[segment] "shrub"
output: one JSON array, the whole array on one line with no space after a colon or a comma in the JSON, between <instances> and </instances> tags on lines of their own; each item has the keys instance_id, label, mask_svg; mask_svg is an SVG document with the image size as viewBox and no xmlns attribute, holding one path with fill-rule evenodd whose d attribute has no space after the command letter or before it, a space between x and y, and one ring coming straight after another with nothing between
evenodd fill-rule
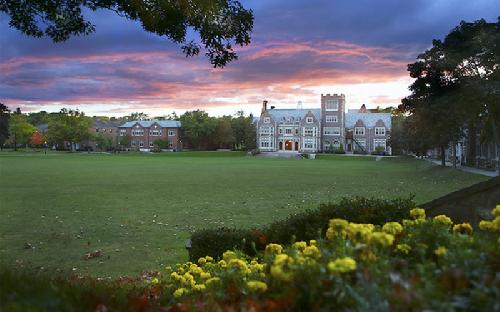
<instances>
[{"instance_id":1,"label":"shrub","mask_svg":"<svg viewBox=\"0 0 500 312\"><path fill-rule=\"evenodd\" d=\"M163 304L181 311L198 310L230 310L235 311L251 309L258 311L373 311L431 311L435 310L492 311L497 310L499 286L495 279L499 269L498 234L500 230L500 206L496 206L494 221L482 221L483 229L475 232L469 224L454 226L446 215L427 220L420 210L412 214L414 218L380 225L350 222L337 218L329 220L327 230L321 233L326 237L317 240L299 241L288 247L271 243L253 259L242 253L230 251L224 252L222 260L216 261L211 257L202 257L198 261L178 265L174 268L167 268L167 274L161 274L158 283L162 289Z\"/></svg>"},{"instance_id":2,"label":"shrub","mask_svg":"<svg viewBox=\"0 0 500 312\"><path fill-rule=\"evenodd\" d=\"M268 242L288 244L296 240L307 240L317 238L321 231L325 230L328 224L328 220L332 218L343 218L354 222L380 224L391 221L397 221L409 216L408 212L414 205L412 197L388 200L378 199L370 199L359 197L341 199L338 203L322 204L316 209L294 214L283 220L277 221L261 229L231 229L227 228L213 229L205 229L195 232L192 236L192 246L190 254L190 260L197 259L206 255L219 258L225 250L239 249L250 255L255 255L257 250L263 250Z\"/></svg>"}]
</instances>

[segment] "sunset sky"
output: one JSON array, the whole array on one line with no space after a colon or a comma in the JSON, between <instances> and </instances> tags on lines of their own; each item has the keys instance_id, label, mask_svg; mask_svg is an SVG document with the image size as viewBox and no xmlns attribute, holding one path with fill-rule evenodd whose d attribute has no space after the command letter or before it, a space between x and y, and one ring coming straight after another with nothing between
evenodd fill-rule
<instances>
[{"instance_id":1,"label":"sunset sky","mask_svg":"<svg viewBox=\"0 0 500 312\"><path fill-rule=\"evenodd\" d=\"M138 23L129 21L109 11L99 11L88 16L96 24L96 33L88 36L73 38L64 43L53 43L48 39L29 38L17 31L9 28L7 15L0 15L0 100L12 109L19 107L25 112L42 110L57 111L63 107L79 109L90 115L102 115L117 116L139 111L155 116L195 109L203 109L213 115L232 114L239 110L258 115L263 98L279 108L294 108L300 100L304 107L319 107L320 93L345 93L348 108L354 108L366 103L369 107L398 105L401 98L408 94L408 87L411 81L405 66L414 61L417 55L429 47L433 38L441 39L462 20L472 21L481 18L495 22L500 10L499 0L467 0L455 1L427 0L341 1L255 0L243 1L244 7L254 9L255 19L251 45L237 50L240 58L222 69L213 69L205 55L186 59L180 49L166 39L143 31Z\"/></svg>"}]
</instances>

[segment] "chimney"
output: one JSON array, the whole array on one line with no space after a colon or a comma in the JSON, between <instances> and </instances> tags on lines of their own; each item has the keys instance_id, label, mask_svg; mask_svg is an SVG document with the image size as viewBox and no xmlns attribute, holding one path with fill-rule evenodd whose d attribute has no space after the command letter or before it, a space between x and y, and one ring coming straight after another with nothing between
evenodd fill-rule
<instances>
[{"instance_id":1,"label":"chimney","mask_svg":"<svg viewBox=\"0 0 500 312\"><path fill-rule=\"evenodd\" d=\"M268 101L266 100L263 101L262 109L262 113L266 111L267 111L267 105Z\"/></svg>"},{"instance_id":2,"label":"chimney","mask_svg":"<svg viewBox=\"0 0 500 312\"><path fill-rule=\"evenodd\" d=\"M366 105L364 104L363 103L360 109L359 108L359 113L367 113Z\"/></svg>"}]
</instances>

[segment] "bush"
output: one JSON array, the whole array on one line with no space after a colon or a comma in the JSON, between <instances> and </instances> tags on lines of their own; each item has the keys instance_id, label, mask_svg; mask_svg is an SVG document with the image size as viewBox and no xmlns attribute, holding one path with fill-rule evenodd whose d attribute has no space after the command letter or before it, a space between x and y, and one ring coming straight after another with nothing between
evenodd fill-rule
<instances>
[{"instance_id":1,"label":"bush","mask_svg":"<svg viewBox=\"0 0 500 312\"><path fill-rule=\"evenodd\" d=\"M499 265L498 234L500 230L500 205L493 210L494 221L481 221L478 231L474 231L470 224L453 224L450 218L442 215L427 220L423 208L410 211L411 218L379 225L350 222L340 218L331 219L325 232L318 230L324 238L307 241L299 241L288 247L277 244L268 244L264 251L251 258L244 254L231 251L224 252L222 260L216 261L211 257L203 257L194 263L190 262L166 269L166 274L162 274L156 283L162 288L162 304L180 311L200 310L213 311L237 311L250 309L257 311L453 311L498 311L498 277Z\"/></svg>"},{"instance_id":2,"label":"bush","mask_svg":"<svg viewBox=\"0 0 500 312\"><path fill-rule=\"evenodd\" d=\"M322 230L326 229L330 218L343 218L354 222L380 224L390 221L400 220L408 216L408 212L414 205L412 197L389 200L377 199L370 199L359 197L342 199L337 203L322 204L316 209L292 215L283 220L277 221L261 229L230 229L226 228L216 229L206 229L195 232L192 236L192 246L189 259L193 260L208 255L219 259L224 251L238 249L250 255L254 255L259 250L263 250L268 242L288 244L296 240L307 240L317 238Z\"/></svg>"}]
</instances>

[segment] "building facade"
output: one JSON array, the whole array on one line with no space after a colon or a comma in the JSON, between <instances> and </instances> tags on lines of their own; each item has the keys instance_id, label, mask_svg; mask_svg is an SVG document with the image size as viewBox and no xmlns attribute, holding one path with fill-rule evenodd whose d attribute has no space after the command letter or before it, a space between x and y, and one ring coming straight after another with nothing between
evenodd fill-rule
<instances>
[{"instance_id":1,"label":"building facade","mask_svg":"<svg viewBox=\"0 0 500 312\"><path fill-rule=\"evenodd\" d=\"M130 121L123 124L118 127L118 137L130 136L130 144L124 148L128 148L142 150L149 150L153 148L156 140L168 140L168 149L175 150L181 149L182 142L180 140L180 131L181 125L180 121L168 120L149 120L147 121Z\"/></svg>"},{"instance_id":2,"label":"building facade","mask_svg":"<svg viewBox=\"0 0 500 312\"><path fill-rule=\"evenodd\" d=\"M268 102L264 100L260 118L257 123L257 142L259 150L263 152L292 151L311 153L343 150L348 153L369 153L376 152L390 154L390 147L388 143L391 129L391 113L380 113L367 109L364 104L359 110L350 110L346 113L345 95L341 94L322 94L320 108L303 109L300 103L296 109L277 109L272 106L268 108Z\"/></svg>"}]
</instances>

